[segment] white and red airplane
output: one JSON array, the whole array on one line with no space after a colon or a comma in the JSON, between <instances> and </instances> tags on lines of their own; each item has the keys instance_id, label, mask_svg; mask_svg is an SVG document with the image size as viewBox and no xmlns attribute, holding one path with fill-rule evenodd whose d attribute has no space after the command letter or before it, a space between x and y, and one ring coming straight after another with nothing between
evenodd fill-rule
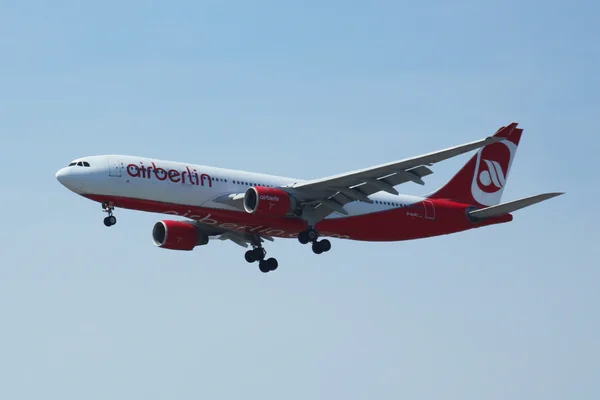
<instances>
[{"instance_id":1,"label":"white and red airplane","mask_svg":"<svg viewBox=\"0 0 600 400\"><path fill-rule=\"evenodd\" d=\"M478 141L407 159L314 180L302 180L213 167L122 155L108 155L84 157L73 161L56 173L59 182L75 193L102 204L102 209L108 214L103 223L109 227L116 223L114 207L186 217L186 220L161 220L154 225L152 235L155 245L161 248L176 250L189 250L208 243L210 239L230 240L239 245L253 248L245 253L246 262L258 262L261 272L274 271L279 266L276 258L266 258L263 242L276 238L295 238L303 244L312 243L312 251L318 255L331 249L331 242L326 237L363 241L400 241L448 234L489 225L508 222L513 219L512 212L564 193L547 193L500 204L501 197L523 130L513 123L499 129L494 135ZM423 196L402 195L393 187L408 182L424 185L422 178L432 173L430 165L476 149L480 149L447 184L433 193Z\"/></svg>"}]
</instances>

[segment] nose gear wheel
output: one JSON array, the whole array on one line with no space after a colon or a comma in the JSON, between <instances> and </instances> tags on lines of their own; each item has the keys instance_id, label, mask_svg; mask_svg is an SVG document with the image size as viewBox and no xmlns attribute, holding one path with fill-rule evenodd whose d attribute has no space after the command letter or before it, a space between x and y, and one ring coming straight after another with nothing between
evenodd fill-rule
<instances>
[{"instance_id":1,"label":"nose gear wheel","mask_svg":"<svg viewBox=\"0 0 600 400\"><path fill-rule=\"evenodd\" d=\"M106 212L108 215L104 219L104 225L107 227L113 226L117 223L117 219L116 218L113 214L114 206L109 202L103 202L102 205L103 212Z\"/></svg>"}]
</instances>

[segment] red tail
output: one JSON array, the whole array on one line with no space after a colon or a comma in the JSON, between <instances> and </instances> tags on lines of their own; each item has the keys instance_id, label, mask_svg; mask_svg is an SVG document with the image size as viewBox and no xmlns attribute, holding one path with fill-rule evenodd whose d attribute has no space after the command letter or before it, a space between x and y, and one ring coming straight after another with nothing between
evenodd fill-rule
<instances>
[{"instance_id":1,"label":"red tail","mask_svg":"<svg viewBox=\"0 0 600 400\"><path fill-rule=\"evenodd\" d=\"M501 128L492 136L506 138L506 139L481 148L447 184L428 197L434 199L447 199L466 204L481 206L490 206L499 204L508 176L523 130L518 128L516 122Z\"/></svg>"}]
</instances>

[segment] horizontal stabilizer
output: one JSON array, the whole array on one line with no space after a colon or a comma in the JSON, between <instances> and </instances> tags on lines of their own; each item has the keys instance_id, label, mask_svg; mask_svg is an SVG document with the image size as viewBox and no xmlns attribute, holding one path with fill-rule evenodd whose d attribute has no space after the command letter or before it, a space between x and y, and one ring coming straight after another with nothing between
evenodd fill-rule
<instances>
[{"instance_id":1,"label":"horizontal stabilizer","mask_svg":"<svg viewBox=\"0 0 600 400\"><path fill-rule=\"evenodd\" d=\"M469 216L474 219L480 220L482 219L501 216L518 210L555 197L565 193L545 193L501 204L469 212Z\"/></svg>"}]
</instances>

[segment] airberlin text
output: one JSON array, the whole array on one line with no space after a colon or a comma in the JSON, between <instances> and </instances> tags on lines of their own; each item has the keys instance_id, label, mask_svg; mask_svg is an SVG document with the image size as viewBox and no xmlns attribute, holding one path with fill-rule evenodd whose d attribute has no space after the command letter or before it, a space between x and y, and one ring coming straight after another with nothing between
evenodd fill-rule
<instances>
[{"instance_id":1,"label":"airberlin text","mask_svg":"<svg viewBox=\"0 0 600 400\"><path fill-rule=\"evenodd\" d=\"M274 201L279 202L279 197L277 196L265 195L261 195L260 198L261 200Z\"/></svg>"},{"instance_id":2,"label":"airberlin text","mask_svg":"<svg viewBox=\"0 0 600 400\"><path fill-rule=\"evenodd\" d=\"M190 215L191 210L184 214L181 214L175 211L167 211L163 214L175 215L189 218L206 225L216 226L227 230L252 233L278 237L291 238L297 238L299 232L291 232L291 233L281 229L274 229L260 225L258 226L242 225L234 223L222 223L216 220L210 213L205 216L199 215ZM346 239L350 239L350 236L326 232L320 232L320 235L335 238Z\"/></svg>"},{"instance_id":3,"label":"airberlin text","mask_svg":"<svg viewBox=\"0 0 600 400\"><path fill-rule=\"evenodd\" d=\"M148 167L141 162L138 164L140 165L132 164L127 165L127 172L129 176L136 178L150 179L154 178L161 181L169 180L170 182L201 186L207 185L212 188L212 178L207 174L200 174L194 169L192 170L186 166L185 170L181 171L174 169L167 170L156 166L153 161Z\"/></svg>"}]
</instances>

